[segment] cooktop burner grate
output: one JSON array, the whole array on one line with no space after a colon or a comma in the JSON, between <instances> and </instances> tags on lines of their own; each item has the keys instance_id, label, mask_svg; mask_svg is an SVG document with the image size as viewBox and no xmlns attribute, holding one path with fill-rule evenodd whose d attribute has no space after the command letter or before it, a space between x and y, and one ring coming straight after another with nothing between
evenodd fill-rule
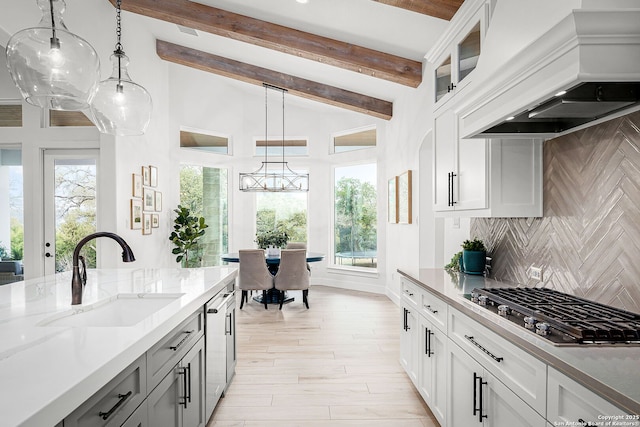
<instances>
[{"instance_id":1,"label":"cooktop burner grate","mask_svg":"<svg viewBox=\"0 0 640 427\"><path fill-rule=\"evenodd\" d=\"M551 328L541 327L539 333L557 344L621 343L640 344L640 314L634 313L549 289L541 288L477 288L472 291L471 300L479 303L479 296L487 297L480 303L495 312L498 306L507 306L509 311L502 310L502 316L521 325L528 324L530 330L537 324L546 324Z\"/></svg>"}]
</instances>

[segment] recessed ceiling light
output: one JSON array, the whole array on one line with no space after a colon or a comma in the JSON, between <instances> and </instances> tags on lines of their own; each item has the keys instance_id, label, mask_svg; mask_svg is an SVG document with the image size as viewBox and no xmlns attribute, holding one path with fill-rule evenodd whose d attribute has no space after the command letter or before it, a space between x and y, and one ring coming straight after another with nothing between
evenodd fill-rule
<instances>
[{"instance_id":1,"label":"recessed ceiling light","mask_svg":"<svg viewBox=\"0 0 640 427\"><path fill-rule=\"evenodd\" d=\"M510 121L514 119L515 117L513 116L509 116L511 117L508 117L504 120L509 121Z\"/></svg>"},{"instance_id":2,"label":"recessed ceiling light","mask_svg":"<svg viewBox=\"0 0 640 427\"><path fill-rule=\"evenodd\" d=\"M308 3L308 0L295 0L299 3L304 4Z\"/></svg>"},{"instance_id":3,"label":"recessed ceiling light","mask_svg":"<svg viewBox=\"0 0 640 427\"><path fill-rule=\"evenodd\" d=\"M566 94L567 92L564 90L561 91L555 94L556 97L558 97Z\"/></svg>"}]
</instances>

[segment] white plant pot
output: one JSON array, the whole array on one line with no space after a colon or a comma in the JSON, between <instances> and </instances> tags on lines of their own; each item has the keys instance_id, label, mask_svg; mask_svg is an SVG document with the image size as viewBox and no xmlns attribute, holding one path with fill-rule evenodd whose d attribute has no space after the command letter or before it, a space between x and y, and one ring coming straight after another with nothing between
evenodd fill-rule
<instances>
[{"instance_id":1,"label":"white plant pot","mask_svg":"<svg viewBox=\"0 0 640 427\"><path fill-rule=\"evenodd\" d=\"M269 257L279 257L280 255L280 248L276 247L272 245L269 245L266 249L266 256Z\"/></svg>"}]
</instances>

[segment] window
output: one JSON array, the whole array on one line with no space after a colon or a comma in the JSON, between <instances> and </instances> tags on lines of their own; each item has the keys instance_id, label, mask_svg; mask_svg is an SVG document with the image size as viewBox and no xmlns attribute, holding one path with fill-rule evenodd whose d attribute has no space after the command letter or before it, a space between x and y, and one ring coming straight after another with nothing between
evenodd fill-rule
<instances>
[{"instance_id":1,"label":"window","mask_svg":"<svg viewBox=\"0 0 640 427\"><path fill-rule=\"evenodd\" d=\"M49 110L49 118L51 127L63 127L94 126L94 124L83 112L79 111L67 111Z\"/></svg>"},{"instance_id":2,"label":"window","mask_svg":"<svg viewBox=\"0 0 640 427\"><path fill-rule=\"evenodd\" d=\"M7 207L0 210L0 260L22 260L24 243L23 186L23 171L21 157L21 149L4 148L0 150L0 206ZM23 277L7 277L1 276L0 284L12 281L20 281Z\"/></svg>"},{"instance_id":3,"label":"window","mask_svg":"<svg viewBox=\"0 0 640 427\"><path fill-rule=\"evenodd\" d=\"M0 127L22 127L22 104L18 105L0 105Z\"/></svg>"},{"instance_id":4,"label":"window","mask_svg":"<svg viewBox=\"0 0 640 427\"><path fill-rule=\"evenodd\" d=\"M369 128L356 130L352 130L335 134L333 140L333 152L337 153L367 148L375 147L377 143L377 135L375 125L373 128Z\"/></svg>"},{"instance_id":5,"label":"window","mask_svg":"<svg viewBox=\"0 0 640 427\"><path fill-rule=\"evenodd\" d=\"M335 167L334 234L334 264L339 265L366 268L377 268L377 210L376 163L341 167Z\"/></svg>"},{"instance_id":6,"label":"window","mask_svg":"<svg viewBox=\"0 0 640 427\"><path fill-rule=\"evenodd\" d=\"M190 165L182 165L180 175L180 203L190 209L193 215L205 217L205 222L208 226L203 237L200 241L199 248L195 255L189 256L190 266L212 266L221 265L220 255L228 252L228 200L227 193L228 171L224 169Z\"/></svg>"},{"instance_id":7,"label":"window","mask_svg":"<svg viewBox=\"0 0 640 427\"><path fill-rule=\"evenodd\" d=\"M190 148L212 153L225 154L229 154L229 138L221 135L207 134L192 131L182 130L180 132L180 147L185 148Z\"/></svg>"},{"instance_id":8,"label":"window","mask_svg":"<svg viewBox=\"0 0 640 427\"><path fill-rule=\"evenodd\" d=\"M278 157L283 155L283 144L284 146L284 156L300 156L308 154L307 145L307 140L302 138L288 139L286 137L283 143L282 139L276 140L256 140L256 156L265 156L265 146L268 151L268 155Z\"/></svg>"},{"instance_id":9,"label":"window","mask_svg":"<svg viewBox=\"0 0 640 427\"><path fill-rule=\"evenodd\" d=\"M262 233L271 230L281 230L286 232L289 237L289 242L307 242L307 192L262 192L256 194L256 233Z\"/></svg>"}]
</instances>

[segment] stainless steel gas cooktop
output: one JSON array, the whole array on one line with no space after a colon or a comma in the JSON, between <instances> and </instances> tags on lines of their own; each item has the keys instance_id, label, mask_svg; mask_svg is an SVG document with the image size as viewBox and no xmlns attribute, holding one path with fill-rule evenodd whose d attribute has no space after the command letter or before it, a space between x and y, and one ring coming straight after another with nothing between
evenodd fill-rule
<instances>
[{"instance_id":1,"label":"stainless steel gas cooktop","mask_svg":"<svg viewBox=\"0 0 640 427\"><path fill-rule=\"evenodd\" d=\"M507 319L549 340L555 345L582 345L593 344L640 345L640 314L619 309L553 290L542 288L476 288L466 297Z\"/></svg>"}]
</instances>

